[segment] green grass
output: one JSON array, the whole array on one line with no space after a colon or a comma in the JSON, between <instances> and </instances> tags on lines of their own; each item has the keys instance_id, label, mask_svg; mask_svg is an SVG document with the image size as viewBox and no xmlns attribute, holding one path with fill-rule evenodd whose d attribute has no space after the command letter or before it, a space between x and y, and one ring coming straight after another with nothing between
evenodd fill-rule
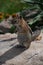
<instances>
[{"instance_id":1,"label":"green grass","mask_svg":"<svg viewBox=\"0 0 43 65\"><path fill-rule=\"evenodd\" d=\"M23 10L24 9L28 8L28 4L22 3L21 4L21 0L0 0L0 12L4 12L5 14L8 13L10 14L18 12Z\"/></svg>"}]
</instances>

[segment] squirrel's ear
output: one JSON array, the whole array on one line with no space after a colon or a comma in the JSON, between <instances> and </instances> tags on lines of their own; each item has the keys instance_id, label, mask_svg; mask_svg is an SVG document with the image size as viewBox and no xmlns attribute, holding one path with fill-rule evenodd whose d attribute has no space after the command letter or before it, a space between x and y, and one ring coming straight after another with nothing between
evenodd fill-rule
<instances>
[{"instance_id":1,"label":"squirrel's ear","mask_svg":"<svg viewBox=\"0 0 43 65\"><path fill-rule=\"evenodd\" d=\"M16 14L12 14L12 18L15 18L17 15Z\"/></svg>"}]
</instances>

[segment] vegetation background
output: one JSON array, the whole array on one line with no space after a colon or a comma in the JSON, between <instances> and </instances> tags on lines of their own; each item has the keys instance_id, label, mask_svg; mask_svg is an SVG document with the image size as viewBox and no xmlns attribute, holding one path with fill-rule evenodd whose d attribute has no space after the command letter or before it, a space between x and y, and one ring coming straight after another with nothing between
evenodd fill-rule
<instances>
[{"instance_id":1,"label":"vegetation background","mask_svg":"<svg viewBox=\"0 0 43 65\"><path fill-rule=\"evenodd\" d=\"M0 22L2 22L2 21L8 13L8 15L12 15L14 13L20 12L21 11L29 7L30 6L26 3L22 3L21 1L23 0L0 0ZM14 32L15 27L13 25L10 30L10 32Z\"/></svg>"},{"instance_id":2,"label":"vegetation background","mask_svg":"<svg viewBox=\"0 0 43 65\"><path fill-rule=\"evenodd\" d=\"M7 13L8 15L11 15L18 12L21 12L23 10L28 8L32 8L32 9L35 8L35 9L38 9L38 11L40 11L37 15L34 16L34 14L32 14L32 21L30 21L30 23L28 23L31 26L31 28L34 28L35 25L37 25L39 21L43 27L43 22L42 22L43 21L43 0L25 0L25 1L30 1L25 3L23 2L24 0L0 0L0 22L2 22L3 19L4 19ZM14 32L15 27L14 26L11 27L10 32ZM29 4L31 4L31 6ZM22 13L21 13L22 14ZM34 16L34 17L33 16Z\"/></svg>"},{"instance_id":3,"label":"vegetation background","mask_svg":"<svg viewBox=\"0 0 43 65\"><path fill-rule=\"evenodd\" d=\"M27 8L28 6L28 4L22 3L21 0L0 0L0 12L4 12L5 14L8 13L10 14L15 13L22 10Z\"/></svg>"}]
</instances>

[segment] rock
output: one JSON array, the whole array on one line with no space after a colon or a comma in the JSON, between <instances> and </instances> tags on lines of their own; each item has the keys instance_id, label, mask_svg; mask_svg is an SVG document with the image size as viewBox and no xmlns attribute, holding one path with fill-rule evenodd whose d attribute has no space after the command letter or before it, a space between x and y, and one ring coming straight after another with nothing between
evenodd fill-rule
<instances>
[{"instance_id":1,"label":"rock","mask_svg":"<svg viewBox=\"0 0 43 65\"><path fill-rule=\"evenodd\" d=\"M31 43L30 48L26 49L22 48L18 48L17 46L19 43L17 39L17 34L13 33L15 34L6 33L8 34L0 35L0 65L43 65L43 37L43 33L39 34L42 36L42 38L39 42L39 40L35 40ZM11 39L9 38L15 38L11 40L7 40L9 39ZM6 39L5 40L5 38L6 38ZM3 40L4 40L4 41L3 42Z\"/></svg>"},{"instance_id":2,"label":"rock","mask_svg":"<svg viewBox=\"0 0 43 65\"><path fill-rule=\"evenodd\" d=\"M18 37L17 36L14 32L14 34L8 33L4 34L5 35L1 34L0 37L0 42L6 40L6 41L14 38L14 39Z\"/></svg>"},{"instance_id":3,"label":"rock","mask_svg":"<svg viewBox=\"0 0 43 65\"><path fill-rule=\"evenodd\" d=\"M3 20L0 24L0 32L5 33L9 32L9 31L11 27L11 25L10 25L8 20Z\"/></svg>"}]
</instances>

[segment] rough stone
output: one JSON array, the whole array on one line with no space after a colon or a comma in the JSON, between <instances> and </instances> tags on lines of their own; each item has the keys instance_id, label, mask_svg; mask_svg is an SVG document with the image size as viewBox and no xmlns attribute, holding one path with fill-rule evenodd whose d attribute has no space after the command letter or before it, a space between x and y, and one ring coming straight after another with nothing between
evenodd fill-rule
<instances>
[{"instance_id":1,"label":"rough stone","mask_svg":"<svg viewBox=\"0 0 43 65\"><path fill-rule=\"evenodd\" d=\"M11 27L11 26L8 20L3 20L0 24L0 32L5 33L9 32L9 31Z\"/></svg>"},{"instance_id":2,"label":"rough stone","mask_svg":"<svg viewBox=\"0 0 43 65\"><path fill-rule=\"evenodd\" d=\"M7 33L8 34L0 35L0 65L43 65L43 37L43 33L39 34L42 36L42 39L40 40L35 40L31 43L30 48L26 49L22 48L18 48L17 45L18 44L19 44L18 40L17 39L17 34L13 34ZM15 39L12 39L13 38Z\"/></svg>"}]
</instances>

